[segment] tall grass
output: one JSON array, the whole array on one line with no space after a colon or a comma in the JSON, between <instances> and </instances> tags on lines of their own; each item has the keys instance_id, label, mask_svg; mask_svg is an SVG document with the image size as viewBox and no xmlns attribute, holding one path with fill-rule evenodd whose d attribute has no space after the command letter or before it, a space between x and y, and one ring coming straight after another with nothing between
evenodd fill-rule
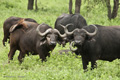
<instances>
[{"instance_id":1,"label":"tall grass","mask_svg":"<svg viewBox=\"0 0 120 80\"><path fill-rule=\"evenodd\" d=\"M8 17L13 16L22 17L27 18L27 17L35 19L38 23L45 23L53 27L54 27L54 24L57 17L63 13L68 13L68 6L69 0L38 0L38 4L39 10L37 11L33 10L29 11L27 9L27 1L29 0L0 0L0 47L0 80L119 80L120 78L120 61L117 59L112 62L104 61L97 61L98 65L98 68L91 71L90 68L90 64L88 67L89 71L85 73L83 72L82 65L81 57L71 53L67 54L59 54L58 51L62 49L68 49L69 45L68 45L64 48L58 45L57 46L53 52L56 54L51 54L51 57L47 58L47 62L43 62L43 63L39 60L39 56L35 55L37 56L30 55L32 56L26 56L23 63L20 66L17 59L19 52L20 51L17 51L14 57L14 59L9 65L7 62L8 60L9 44L7 43L6 47L3 47L2 43L3 35L3 23ZM104 4L101 3L97 4L91 3L93 4L89 4L85 2L83 2L81 8L81 15L86 19L88 24L98 24L107 26L112 25L120 25L120 9L116 18L110 21L107 17L107 9ZM74 12L74 7L73 10Z\"/></svg>"}]
</instances>

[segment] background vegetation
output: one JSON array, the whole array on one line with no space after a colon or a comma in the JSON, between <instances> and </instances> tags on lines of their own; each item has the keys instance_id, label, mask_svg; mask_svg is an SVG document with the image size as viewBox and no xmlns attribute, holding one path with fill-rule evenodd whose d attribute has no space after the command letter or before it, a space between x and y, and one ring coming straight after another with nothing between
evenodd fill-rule
<instances>
[{"instance_id":1,"label":"background vegetation","mask_svg":"<svg viewBox=\"0 0 120 80\"><path fill-rule=\"evenodd\" d=\"M47 58L47 62L40 63L42 62L39 60L39 56L26 56L22 65L19 65L17 58L19 52L17 51L14 57L14 60L9 64L7 63L8 59L9 46L8 42L6 47L3 47L2 43L3 35L3 23L8 17L13 16L22 17L27 18L27 17L35 19L38 23L46 23L54 27L55 19L63 13L68 13L68 6L69 0L39 0L38 2L38 6L39 10L35 11L34 10L28 11L27 8L27 0L0 0L0 47L0 80L120 80L120 60L117 59L112 62L104 61L97 61L98 65L98 68L94 70L90 70L88 72L84 73L82 68L82 64L81 57L71 53L67 54L59 54L58 51L62 49L69 49L68 46L68 44L65 48L61 48L63 47L57 45L57 46L53 52L55 54L51 54L51 58ZM107 16L107 7L102 3L94 3L93 0L90 0L92 1L88 4L86 0L86 2L82 2L81 10L81 14L86 20L88 24L96 24L108 26L111 25L120 25L120 9L118 12L118 16L110 21ZM90 68L90 64L88 67ZM74 0L72 1L75 2Z\"/></svg>"}]
</instances>

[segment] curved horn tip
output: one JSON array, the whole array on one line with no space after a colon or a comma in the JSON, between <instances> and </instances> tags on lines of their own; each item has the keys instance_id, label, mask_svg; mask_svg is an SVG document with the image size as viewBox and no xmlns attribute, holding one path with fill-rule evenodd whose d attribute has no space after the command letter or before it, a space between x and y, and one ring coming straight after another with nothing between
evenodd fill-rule
<instances>
[{"instance_id":1,"label":"curved horn tip","mask_svg":"<svg viewBox=\"0 0 120 80\"><path fill-rule=\"evenodd\" d=\"M97 26L93 25L92 25L95 29L96 30L92 33L88 32L87 30L83 29L82 30L86 32L87 35L92 36L96 35L96 34L98 30Z\"/></svg>"},{"instance_id":2,"label":"curved horn tip","mask_svg":"<svg viewBox=\"0 0 120 80\"><path fill-rule=\"evenodd\" d=\"M49 32L53 29L52 28L48 28L44 33L41 33L39 30L39 28L41 25L42 24L38 25L37 29L36 30L40 36L44 36Z\"/></svg>"},{"instance_id":3,"label":"curved horn tip","mask_svg":"<svg viewBox=\"0 0 120 80\"><path fill-rule=\"evenodd\" d=\"M70 25L75 25L72 23L70 23L66 25L66 27Z\"/></svg>"},{"instance_id":4,"label":"curved horn tip","mask_svg":"<svg viewBox=\"0 0 120 80\"><path fill-rule=\"evenodd\" d=\"M64 28L65 28L67 27L61 24L58 24Z\"/></svg>"},{"instance_id":5,"label":"curved horn tip","mask_svg":"<svg viewBox=\"0 0 120 80\"><path fill-rule=\"evenodd\" d=\"M63 27L66 34L70 35L73 34L73 33L76 29L71 32L69 32L67 28L69 25L74 25L72 23L68 24L65 26L61 24L58 24Z\"/></svg>"},{"instance_id":6,"label":"curved horn tip","mask_svg":"<svg viewBox=\"0 0 120 80\"><path fill-rule=\"evenodd\" d=\"M57 29L53 29L54 31L58 33L61 37L66 37L66 34L64 32L63 36Z\"/></svg>"},{"instance_id":7,"label":"curved horn tip","mask_svg":"<svg viewBox=\"0 0 120 80\"><path fill-rule=\"evenodd\" d=\"M77 48L75 49L72 48L74 41L72 41L70 45L70 50L74 52L75 50L76 52Z\"/></svg>"}]
</instances>

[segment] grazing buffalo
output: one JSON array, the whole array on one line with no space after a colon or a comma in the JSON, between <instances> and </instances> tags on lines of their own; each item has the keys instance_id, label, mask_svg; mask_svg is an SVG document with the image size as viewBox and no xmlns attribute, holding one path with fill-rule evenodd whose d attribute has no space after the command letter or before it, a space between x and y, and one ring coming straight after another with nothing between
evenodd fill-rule
<instances>
[{"instance_id":1,"label":"grazing buffalo","mask_svg":"<svg viewBox=\"0 0 120 80\"><path fill-rule=\"evenodd\" d=\"M67 28L69 32L70 32L77 28L81 29L83 26L87 26L87 23L85 19L84 20L84 16L83 18L80 14L75 13L77 14L63 14L57 18L55 24L55 28L60 31L61 35L62 34L66 33L64 32L64 28L62 27L61 26L61 25L66 26L70 26ZM67 36L65 43L68 42L72 41L73 37L71 36ZM68 24L70 25L67 25Z\"/></svg>"},{"instance_id":2,"label":"grazing buffalo","mask_svg":"<svg viewBox=\"0 0 120 80\"><path fill-rule=\"evenodd\" d=\"M105 27L107 26L93 25L88 26L90 27L85 27L81 29L77 29L72 32L70 32L71 36L73 32L73 34L74 34L74 39L72 43L71 41L71 46L76 46L80 53L82 57L83 68L86 72L87 69L87 66L90 61L91 63L91 69L95 69L93 68L97 67L96 61L99 60L103 60L110 61L110 62L117 58L120 59L120 26L111 26ZM74 33L76 31L78 32L76 33ZM66 32L70 33L68 31ZM74 50L73 48L72 50Z\"/></svg>"},{"instance_id":3,"label":"grazing buffalo","mask_svg":"<svg viewBox=\"0 0 120 80\"><path fill-rule=\"evenodd\" d=\"M19 59L20 63L22 63L22 59L26 56L24 55L29 53L29 52L33 53L33 55L39 54L40 59L42 59L42 61L45 61L47 56L50 56L50 53L49 52L53 50L55 48L57 41L58 41L66 36L65 34L61 35L59 31L56 29L52 29L49 25L42 23L44 24L39 24L31 22L25 22L27 23L23 23L20 25L15 25L10 28L10 51L8 55L10 61L11 60L12 60L16 50L18 49L20 52L19 56L18 57L18 61ZM27 29L26 29L25 25L26 27L26 25L30 27Z\"/></svg>"},{"instance_id":4,"label":"grazing buffalo","mask_svg":"<svg viewBox=\"0 0 120 80\"><path fill-rule=\"evenodd\" d=\"M3 25L4 36L3 40L3 44L5 47L5 42L7 42L7 38L8 40L10 35L9 30L11 26L16 24L19 20L24 19L25 19L25 21L33 22L37 23L34 19L28 18L23 18L17 17L11 16L13 17L8 17L10 18L6 19Z\"/></svg>"}]
</instances>

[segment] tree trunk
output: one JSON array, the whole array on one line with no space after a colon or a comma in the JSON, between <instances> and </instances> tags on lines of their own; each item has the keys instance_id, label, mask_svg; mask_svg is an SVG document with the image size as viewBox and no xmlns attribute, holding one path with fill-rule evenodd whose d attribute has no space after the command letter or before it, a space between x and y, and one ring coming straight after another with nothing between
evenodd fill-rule
<instances>
[{"instance_id":1,"label":"tree trunk","mask_svg":"<svg viewBox=\"0 0 120 80\"><path fill-rule=\"evenodd\" d=\"M106 0L106 5L108 9L108 17L111 21L111 9L110 0Z\"/></svg>"},{"instance_id":2,"label":"tree trunk","mask_svg":"<svg viewBox=\"0 0 120 80\"><path fill-rule=\"evenodd\" d=\"M113 12L112 10L111 12L111 9L110 0L106 0L106 4L108 9L108 17L110 20L115 18L117 15L118 10L119 6L119 0L114 0Z\"/></svg>"},{"instance_id":3,"label":"tree trunk","mask_svg":"<svg viewBox=\"0 0 120 80\"><path fill-rule=\"evenodd\" d=\"M69 14L72 14L72 0L69 0Z\"/></svg>"},{"instance_id":4,"label":"tree trunk","mask_svg":"<svg viewBox=\"0 0 120 80\"><path fill-rule=\"evenodd\" d=\"M33 10L33 8L34 0L28 0L28 10Z\"/></svg>"},{"instance_id":5,"label":"tree trunk","mask_svg":"<svg viewBox=\"0 0 120 80\"><path fill-rule=\"evenodd\" d=\"M35 0L35 10L38 10L37 1L38 0Z\"/></svg>"},{"instance_id":6,"label":"tree trunk","mask_svg":"<svg viewBox=\"0 0 120 80\"><path fill-rule=\"evenodd\" d=\"M117 15L118 10L119 6L119 0L114 0L114 5L111 18L113 18L114 19Z\"/></svg>"},{"instance_id":7,"label":"tree trunk","mask_svg":"<svg viewBox=\"0 0 120 80\"><path fill-rule=\"evenodd\" d=\"M76 0L75 5L75 13L80 13L81 1L82 0Z\"/></svg>"}]
</instances>

